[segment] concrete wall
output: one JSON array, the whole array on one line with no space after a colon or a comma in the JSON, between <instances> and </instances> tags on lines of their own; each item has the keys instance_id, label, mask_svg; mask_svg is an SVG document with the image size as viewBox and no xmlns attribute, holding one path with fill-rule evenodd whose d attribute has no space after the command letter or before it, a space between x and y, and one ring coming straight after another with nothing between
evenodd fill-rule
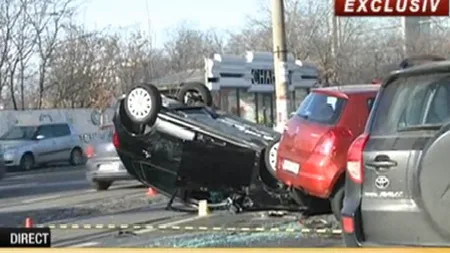
<instances>
[{"instance_id":1,"label":"concrete wall","mask_svg":"<svg viewBox=\"0 0 450 253\"><path fill-rule=\"evenodd\" d=\"M84 142L87 143L97 140L109 140L111 133L111 129L107 130L103 130L102 126L108 125L112 124L113 110L111 109L106 110L102 115L98 110L90 109L49 109L47 110L12 111L4 110L0 112L0 135L3 135L8 129L14 125L36 125L44 123L51 123L68 122Z\"/></svg>"}]
</instances>

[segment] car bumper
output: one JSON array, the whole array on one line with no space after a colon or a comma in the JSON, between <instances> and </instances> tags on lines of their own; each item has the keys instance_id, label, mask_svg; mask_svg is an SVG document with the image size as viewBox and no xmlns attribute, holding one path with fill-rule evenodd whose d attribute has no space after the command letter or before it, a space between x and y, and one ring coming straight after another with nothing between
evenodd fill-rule
<instances>
[{"instance_id":1,"label":"car bumper","mask_svg":"<svg viewBox=\"0 0 450 253\"><path fill-rule=\"evenodd\" d=\"M305 192L310 195L321 198L328 198L331 192L334 175L339 171L338 167L327 157L319 155L313 154L305 161L299 161L295 157L289 156L283 156L279 150L278 159L276 169L276 177L285 184ZM283 169L281 165L284 160L288 160L295 163L299 164L299 170L297 174Z\"/></svg>"},{"instance_id":2,"label":"car bumper","mask_svg":"<svg viewBox=\"0 0 450 253\"><path fill-rule=\"evenodd\" d=\"M345 246L350 247L359 247L363 246L364 242L364 236L362 226L360 207L361 200L359 190L359 186L347 181L345 191L346 189L346 194L343 201L343 207L341 211L341 223L343 232L342 235ZM349 180L347 175L347 180Z\"/></svg>"},{"instance_id":3,"label":"car bumper","mask_svg":"<svg viewBox=\"0 0 450 253\"><path fill-rule=\"evenodd\" d=\"M86 165L87 169L86 174L86 178L90 181L109 181L128 180L132 180L135 178L128 173L121 161L120 158L107 158L105 159L92 159L88 161ZM103 165L116 165L118 169L112 170L103 170Z\"/></svg>"},{"instance_id":4,"label":"car bumper","mask_svg":"<svg viewBox=\"0 0 450 253\"><path fill-rule=\"evenodd\" d=\"M2 165L6 167L13 167L20 166L20 157L18 158L15 156L4 156L3 159Z\"/></svg>"}]
</instances>

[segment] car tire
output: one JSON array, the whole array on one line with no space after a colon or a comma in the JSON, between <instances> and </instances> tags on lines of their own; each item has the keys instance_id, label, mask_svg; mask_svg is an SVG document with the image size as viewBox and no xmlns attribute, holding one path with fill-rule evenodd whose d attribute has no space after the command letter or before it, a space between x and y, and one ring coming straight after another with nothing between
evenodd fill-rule
<instances>
[{"instance_id":1,"label":"car tire","mask_svg":"<svg viewBox=\"0 0 450 253\"><path fill-rule=\"evenodd\" d=\"M124 100L124 107L126 114L131 121L135 124L144 125L146 124L151 126L156 122L158 114L162 107L162 100L161 95L158 89L153 85L138 85L132 88L128 93Z\"/></svg>"},{"instance_id":2,"label":"car tire","mask_svg":"<svg viewBox=\"0 0 450 253\"><path fill-rule=\"evenodd\" d=\"M93 188L98 191L104 191L108 190L110 186L111 186L113 182L111 181L92 181L92 183L91 183Z\"/></svg>"},{"instance_id":3,"label":"car tire","mask_svg":"<svg viewBox=\"0 0 450 253\"><path fill-rule=\"evenodd\" d=\"M275 168L277 156L278 147L280 142L280 137L278 137L272 141L267 147L265 150L264 155L264 160L266 167L271 174L276 177L276 168Z\"/></svg>"},{"instance_id":4,"label":"car tire","mask_svg":"<svg viewBox=\"0 0 450 253\"><path fill-rule=\"evenodd\" d=\"M344 185L340 185L333 195L330 199L330 202L331 210L333 213L337 221L340 221L341 217L341 211L343 206L344 194L345 192Z\"/></svg>"},{"instance_id":5,"label":"car tire","mask_svg":"<svg viewBox=\"0 0 450 253\"><path fill-rule=\"evenodd\" d=\"M20 161L20 169L23 170L27 171L32 169L34 167L35 163L34 156L30 153L25 153L22 157Z\"/></svg>"},{"instance_id":6,"label":"car tire","mask_svg":"<svg viewBox=\"0 0 450 253\"><path fill-rule=\"evenodd\" d=\"M213 99L210 91L204 84L200 83L185 83L184 85L183 83L177 94L177 100L178 100L183 103L189 105L190 103L186 101L186 97L189 93L193 92L197 93L200 97L203 105L210 107L213 105Z\"/></svg>"},{"instance_id":7,"label":"car tire","mask_svg":"<svg viewBox=\"0 0 450 253\"><path fill-rule=\"evenodd\" d=\"M81 165L85 163L85 159L82 150L79 148L74 148L71 152L69 161L72 166L74 166Z\"/></svg>"}]
</instances>

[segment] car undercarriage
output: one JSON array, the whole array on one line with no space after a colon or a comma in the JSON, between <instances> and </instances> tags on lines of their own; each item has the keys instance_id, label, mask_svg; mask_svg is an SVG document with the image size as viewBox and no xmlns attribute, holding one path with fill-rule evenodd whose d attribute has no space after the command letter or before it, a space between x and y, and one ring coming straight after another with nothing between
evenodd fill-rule
<instances>
[{"instance_id":1,"label":"car undercarriage","mask_svg":"<svg viewBox=\"0 0 450 253\"><path fill-rule=\"evenodd\" d=\"M156 87L151 85L138 85L118 101L113 121L120 145L116 148L121 159L130 174L146 185L171 198L168 205L169 208L175 198L181 199L185 204L196 206L199 200L207 200L210 208L227 207L234 211L261 209L291 209L302 210L300 206L296 205L291 196L289 187L280 183L274 176L274 166L268 162L269 148L277 144L281 133L232 115L213 109L206 105L212 102L192 103L180 102L179 98L175 99L160 94ZM198 93L208 94L204 89ZM195 86L198 92L200 86Z\"/></svg>"}]
</instances>

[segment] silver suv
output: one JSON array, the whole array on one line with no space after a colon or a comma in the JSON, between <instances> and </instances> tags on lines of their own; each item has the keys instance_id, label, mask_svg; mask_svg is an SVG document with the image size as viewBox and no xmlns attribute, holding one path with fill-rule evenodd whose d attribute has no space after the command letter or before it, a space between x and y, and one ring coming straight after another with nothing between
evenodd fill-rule
<instances>
[{"instance_id":1,"label":"silver suv","mask_svg":"<svg viewBox=\"0 0 450 253\"><path fill-rule=\"evenodd\" d=\"M86 162L82 149L82 143L78 135L76 135L70 125L66 123L50 123L52 124L32 125L17 125L9 129L4 135L0 137L0 162L7 167L18 167L23 170L29 170L34 167L51 163L68 161L73 165L80 165Z\"/></svg>"}]
</instances>

